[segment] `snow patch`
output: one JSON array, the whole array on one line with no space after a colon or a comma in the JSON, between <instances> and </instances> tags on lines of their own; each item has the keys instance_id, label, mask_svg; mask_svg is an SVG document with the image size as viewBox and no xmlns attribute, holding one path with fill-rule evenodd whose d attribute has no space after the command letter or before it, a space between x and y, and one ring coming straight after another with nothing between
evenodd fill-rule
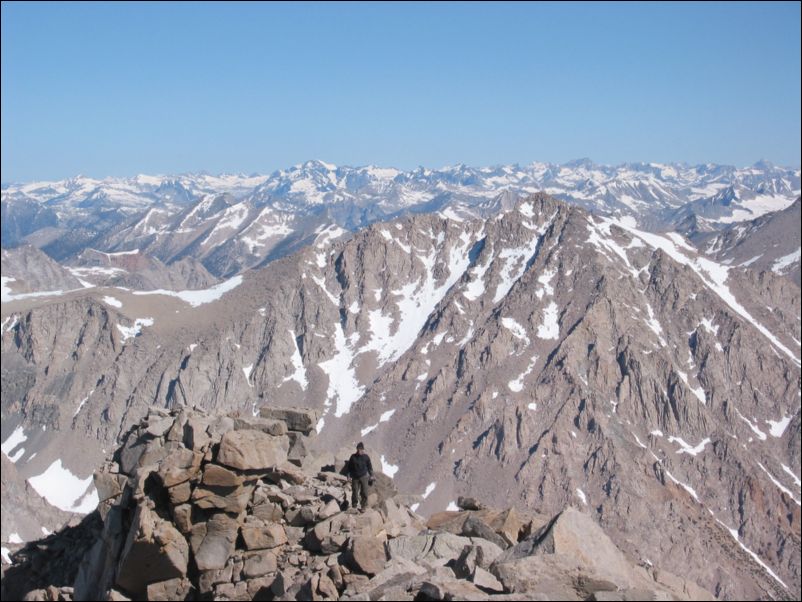
<instances>
[{"instance_id":1,"label":"snow patch","mask_svg":"<svg viewBox=\"0 0 802 602\"><path fill-rule=\"evenodd\" d=\"M553 301L544 309L543 316L543 321L538 327L537 336L542 339L550 339L557 340L559 337L558 310L558 306Z\"/></svg>"},{"instance_id":2,"label":"snow patch","mask_svg":"<svg viewBox=\"0 0 802 602\"><path fill-rule=\"evenodd\" d=\"M23 427L21 425L17 427L0 447L2 451L12 462L16 462L22 455L18 452L13 458L9 455L12 450L26 441L27 437L24 433ZM22 450L24 454L24 448Z\"/></svg>"},{"instance_id":3,"label":"snow patch","mask_svg":"<svg viewBox=\"0 0 802 602\"><path fill-rule=\"evenodd\" d=\"M502 320L502 325L510 331L515 337L524 341L527 346L530 344L530 341L523 326L520 325L517 321L512 318L504 317Z\"/></svg>"},{"instance_id":4,"label":"snow patch","mask_svg":"<svg viewBox=\"0 0 802 602\"><path fill-rule=\"evenodd\" d=\"M717 335L719 328L719 326L712 323L712 320L705 318L703 318L698 325L703 327L707 331L714 335Z\"/></svg>"},{"instance_id":5,"label":"snow patch","mask_svg":"<svg viewBox=\"0 0 802 602\"><path fill-rule=\"evenodd\" d=\"M129 327L118 324L116 326L122 335L122 342L125 343L129 338L133 338L140 335L142 327L148 327L154 324L153 318L138 318L134 320L134 325Z\"/></svg>"},{"instance_id":6,"label":"snow patch","mask_svg":"<svg viewBox=\"0 0 802 602\"><path fill-rule=\"evenodd\" d=\"M785 472L790 476L791 476L795 483L797 487L801 487L802 486L802 482L799 477L797 477L789 467L783 464L781 464L782 467Z\"/></svg>"},{"instance_id":7,"label":"snow patch","mask_svg":"<svg viewBox=\"0 0 802 602\"><path fill-rule=\"evenodd\" d=\"M792 417L790 416L785 416L778 421L766 420L764 421L770 425L770 434L774 437L778 438L782 436L790 422Z\"/></svg>"},{"instance_id":8,"label":"snow patch","mask_svg":"<svg viewBox=\"0 0 802 602\"><path fill-rule=\"evenodd\" d=\"M243 275L238 275L207 289L191 290L179 291L179 292L160 289L149 291L133 291L133 295L164 295L176 297L184 301L194 307L219 300L225 293L229 292L237 287L243 282Z\"/></svg>"},{"instance_id":9,"label":"snow patch","mask_svg":"<svg viewBox=\"0 0 802 602\"><path fill-rule=\"evenodd\" d=\"M336 400L335 416L340 417L350 411L351 407L364 393L364 387L359 384L352 364L355 357L352 349L345 337L341 324L337 322L334 327L334 335L335 355L330 359L318 364L328 377L328 384L326 406L330 406L333 399Z\"/></svg>"},{"instance_id":10,"label":"snow patch","mask_svg":"<svg viewBox=\"0 0 802 602\"><path fill-rule=\"evenodd\" d=\"M62 466L62 462L60 458L54 461L42 474L28 478L29 484L52 505L62 510L86 515L96 508L99 500L97 492L92 484L94 479L91 473L86 479L80 479L66 468Z\"/></svg>"},{"instance_id":11,"label":"snow patch","mask_svg":"<svg viewBox=\"0 0 802 602\"><path fill-rule=\"evenodd\" d=\"M676 442L680 444L681 448L675 453L679 454L686 453L695 456L702 452L707 444L712 442L710 438L705 438L697 446L692 446L685 442L682 438L678 437L669 436L667 440L671 443Z\"/></svg>"},{"instance_id":12,"label":"snow patch","mask_svg":"<svg viewBox=\"0 0 802 602\"><path fill-rule=\"evenodd\" d=\"M108 296L104 296L103 298L102 296L102 301L111 306L118 308L118 309L122 307L122 302L115 298L116 297Z\"/></svg>"},{"instance_id":13,"label":"snow patch","mask_svg":"<svg viewBox=\"0 0 802 602\"><path fill-rule=\"evenodd\" d=\"M733 204L734 209L731 215L722 217L714 221L726 224L751 220L765 214L785 209L794 203L794 198L764 194L758 195L751 199L741 201L737 204Z\"/></svg>"},{"instance_id":14,"label":"snow patch","mask_svg":"<svg viewBox=\"0 0 802 602\"><path fill-rule=\"evenodd\" d=\"M775 260L771 268L774 273L781 274L785 272L787 268L800 261L800 254L802 249L798 248L796 251L788 255L786 255Z\"/></svg>"},{"instance_id":15,"label":"snow patch","mask_svg":"<svg viewBox=\"0 0 802 602\"><path fill-rule=\"evenodd\" d=\"M555 270L546 270L542 275L538 276L537 280L542 286L535 291L535 292L539 300L542 298L544 294L551 296L553 295L554 291L553 287L551 285L551 281L556 272Z\"/></svg>"},{"instance_id":16,"label":"snow patch","mask_svg":"<svg viewBox=\"0 0 802 602\"><path fill-rule=\"evenodd\" d=\"M297 338L294 330L290 328L289 332L291 337L293 349L293 353L290 359L295 371L290 375L284 378L283 383L293 379L301 386L302 390L306 390L308 383L305 369L297 342Z\"/></svg>"},{"instance_id":17,"label":"snow patch","mask_svg":"<svg viewBox=\"0 0 802 602\"><path fill-rule=\"evenodd\" d=\"M699 499L697 494L693 488L677 479L666 469L665 472L668 477L676 484L684 488L697 502L701 503Z\"/></svg>"},{"instance_id":18,"label":"snow patch","mask_svg":"<svg viewBox=\"0 0 802 602\"><path fill-rule=\"evenodd\" d=\"M466 286L462 293L468 300L473 301L479 298L485 291L485 284L483 279L492 261L492 256L488 253L485 263L482 265L477 265L472 268L472 279Z\"/></svg>"},{"instance_id":19,"label":"snow patch","mask_svg":"<svg viewBox=\"0 0 802 602\"><path fill-rule=\"evenodd\" d=\"M802 502L787 488L781 483L759 462L757 462L758 466L768 475L773 484L779 488L780 490L793 499L793 500L797 505L802 506Z\"/></svg>"},{"instance_id":20,"label":"snow patch","mask_svg":"<svg viewBox=\"0 0 802 602\"><path fill-rule=\"evenodd\" d=\"M379 421L375 424L366 428L361 430L361 433L363 437L370 432L379 426L380 423L387 422L392 417L396 410L392 409L385 412L381 414Z\"/></svg>"},{"instance_id":21,"label":"snow patch","mask_svg":"<svg viewBox=\"0 0 802 602\"><path fill-rule=\"evenodd\" d=\"M334 305L339 307L339 302L338 298L328 291L325 282L324 278L313 276L312 279L324 292L328 298Z\"/></svg>"},{"instance_id":22,"label":"snow patch","mask_svg":"<svg viewBox=\"0 0 802 602\"><path fill-rule=\"evenodd\" d=\"M472 339L474 334L473 324L472 321L466 334L460 341L456 342L457 347L462 347L466 344Z\"/></svg>"},{"instance_id":23,"label":"snow patch","mask_svg":"<svg viewBox=\"0 0 802 602\"><path fill-rule=\"evenodd\" d=\"M666 342L662 335L663 331L661 324L659 322L655 317L651 305L646 301L646 307L648 315L648 320L645 321L648 327L656 334L661 345L665 346Z\"/></svg>"},{"instance_id":24,"label":"snow patch","mask_svg":"<svg viewBox=\"0 0 802 602\"><path fill-rule=\"evenodd\" d=\"M257 222L258 218L240 234L240 239L248 248L248 252L253 254L256 247L263 247L267 245L267 240L277 237L284 237L292 232L292 228L285 224L281 223L276 224L262 223ZM255 232L259 229L258 234Z\"/></svg>"},{"instance_id":25,"label":"snow patch","mask_svg":"<svg viewBox=\"0 0 802 602\"><path fill-rule=\"evenodd\" d=\"M369 315L370 327L372 335L370 341L362 348L361 353L377 351L379 366L398 360L404 352L413 345L431 313L448 291L459 280L470 264L468 246L471 241L468 237L463 246L451 248L448 263L448 277L439 287L435 283L436 250L427 256L414 255L425 267L422 280L405 285L390 293L397 297L398 318L395 322L395 333L391 334L392 317L383 315L381 310L371 311Z\"/></svg>"},{"instance_id":26,"label":"snow patch","mask_svg":"<svg viewBox=\"0 0 802 602\"><path fill-rule=\"evenodd\" d=\"M735 529L730 528L724 523L717 518L715 519L724 527L736 541L741 548L745 551L771 576L780 584L785 588L788 589L786 585L768 565L760 559L758 555L744 545L739 538L738 531Z\"/></svg>"},{"instance_id":27,"label":"snow patch","mask_svg":"<svg viewBox=\"0 0 802 602\"><path fill-rule=\"evenodd\" d=\"M520 376L516 379L508 382L508 386L511 391L516 392L521 392L523 389L523 383L526 376L530 374L536 363L538 356L534 355L530 361L525 371L519 375Z\"/></svg>"},{"instance_id":28,"label":"snow patch","mask_svg":"<svg viewBox=\"0 0 802 602\"><path fill-rule=\"evenodd\" d=\"M702 387L697 387L695 388L690 385L688 379L687 374L679 370L675 370L688 389L693 393L702 404L706 404L706 395Z\"/></svg>"},{"instance_id":29,"label":"snow patch","mask_svg":"<svg viewBox=\"0 0 802 602\"><path fill-rule=\"evenodd\" d=\"M753 432L757 435L760 440L766 440L767 436L758 427L756 423L754 423L740 413L740 411L736 408L735 410L739 417L745 422L749 425Z\"/></svg>"},{"instance_id":30,"label":"snow patch","mask_svg":"<svg viewBox=\"0 0 802 602\"><path fill-rule=\"evenodd\" d=\"M87 396L82 399L78 406L73 415L73 417L77 416L80 411L94 391L94 389L92 389L88 394Z\"/></svg>"},{"instance_id":31,"label":"snow patch","mask_svg":"<svg viewBox=\"0 0 802 602\"><path fill-rule=\"evenodd\" d=\"M18 321L18 317L15 313L14 315L10 316L3 320L2 325L0 328L0 332L4 333L8 331L10 332L17 325Z\"/></svg>"},{"instance_id":32,"label":"snow patch","mask_svg":"<svg viewBox=\"0 0 802 602\"><path fill-rule=\"evenodd\" d=\"M382 467L382 472L387 475L393 478L397 472L400 466L393 465L386 460L384 455L380 455L380 460Z\"/></svg>"},{"instance_id":33,"label":"snow patch","mask_svg":"<svg viewBox=\"0 0 802 602\"><path fill-rule=\"evenodd\" d=\"M376 423L372 425L362 429L361 430L360 432L362 437L364 437L372 431L379 426L379 423Z\"/></svg>"},{"instance_id":34,"label":"snow patch","mask_svg":"<svg viewBox=\"0 0 802 602\"><path fill-rule=\"evenodd\" d=\"M556 212L535 232L536 236L531 239L528 244L522 247L502 250L498 255L499 260L504 260L504 264L500 274L501 281L498 285L492 303L497 303L507 295L512 287L527 269L527 264L534 255L539 247L546 232L553 222Z\"/></svg>"},{"instance_id":35,"label":"snow patch","mask_svg":"<svg viewBox=\"0 0 802 602\"><path fill-rule=\"evenodd\" d=\"M15 281L15 278L7 277L0 277L0 302L5 303L17 300L47 296L59 296L71 291L58 290L50 291L23 293L12 293L11 289L7 286L7 283Z\"/></svg>"}]
</instances>

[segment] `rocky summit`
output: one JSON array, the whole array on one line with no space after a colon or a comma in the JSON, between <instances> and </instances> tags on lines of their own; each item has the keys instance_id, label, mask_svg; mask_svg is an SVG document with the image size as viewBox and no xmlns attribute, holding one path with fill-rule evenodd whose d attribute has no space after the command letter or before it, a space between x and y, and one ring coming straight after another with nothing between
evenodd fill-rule
<instances>
[{"instance_id":1,"label":"rocky summit","mask_svg":"<svg viewBox=\"0 0 802 602\"><path fill-rule=\"evenodd\" d=\"M129 431L110 461L93 475L101 505L80 524L16 551L3 576L3 599L46 600L371 600L712 600L714 596L689 580L627 557L589 515L570 505L553 516L487 508L472 498L460 498L460 508L432 515L428 521L408 507L415 497L398 494L391 478L378 472L369 496L369 508L360 512L348 508L349 488L340 457L326 465L323 455L306 453L316 417L313 411L286 409L264 412L271 417L214 416L192 408L168 412L156 407Z\"/></svg>"}]
</instances>

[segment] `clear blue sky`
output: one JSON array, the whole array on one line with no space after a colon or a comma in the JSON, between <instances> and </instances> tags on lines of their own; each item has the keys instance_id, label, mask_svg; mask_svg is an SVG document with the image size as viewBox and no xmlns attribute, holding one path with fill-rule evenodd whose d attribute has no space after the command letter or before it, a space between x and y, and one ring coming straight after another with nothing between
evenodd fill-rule
<instances>
[{"instance_id":1,"label":"clear blue sky","mask_svg":"<svg viewBox=\"0 0 802 602\"><path fill-rule=\"evenodd\" d=\"M99 4L2 3L2 182L62 178L81 173L95 177L191 171L265 173L312 158L348 165L375 164L406 168L463 163L475 166L538 160L560 162L581 157L614 164L626 161L712 162L745 165L762 158L779 164L800 165L800 3L633 4L290 4Z\"/></svg>"}]
</instances>

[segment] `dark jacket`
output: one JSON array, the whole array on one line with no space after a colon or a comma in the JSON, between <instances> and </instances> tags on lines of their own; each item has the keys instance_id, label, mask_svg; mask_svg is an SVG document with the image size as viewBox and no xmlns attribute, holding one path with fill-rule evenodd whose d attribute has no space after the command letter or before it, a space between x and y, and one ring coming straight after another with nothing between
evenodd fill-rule
<instances>
[{"instance_id":1,"label":"dark jacket","mask_svg":"<svg viewBox=\"0 0 802 602\"><path fill-rule=\"evenodd\" d=\"M361 455L357 453L353 453L350 457L347 464L347 475L353 478L359 478L365 476L366 474L372 476L373 472L372 465L369 456L366 454Z\"/></svg>"}]
</instances>

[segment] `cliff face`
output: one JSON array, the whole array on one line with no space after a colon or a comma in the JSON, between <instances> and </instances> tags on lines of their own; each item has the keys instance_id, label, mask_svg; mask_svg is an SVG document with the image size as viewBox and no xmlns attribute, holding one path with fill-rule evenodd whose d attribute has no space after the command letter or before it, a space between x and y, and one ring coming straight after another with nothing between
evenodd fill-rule
<instances>
[{"instance_id":1,"label":"cliff face","mask_svg":"<svg viewBox=\"0 0 802 602\"><path fill-rule=\"evenodd\" d=\"M81 526L66 530L17 553L3 580L3 597L48 600L199 599L238 600L496 599L554 599L580 600L617 593L618 599L712 599L711 595L694 584L646 564L636 564L619 550L590 517L569 506L554 517L484 508L472 499L460 499L461 509L436 514L427 522L406 505L420 500L397 494L391 478L377 471L365 512L348 509L348 486L341 470L344 461L307 453L310 432L318 417L312 411L267 409L264 417L211 416L188 409L168 413L156 408L127 434L124 445L115 452L114 459L94 474L101 505Z\"/></svg>"}]
</instances>

